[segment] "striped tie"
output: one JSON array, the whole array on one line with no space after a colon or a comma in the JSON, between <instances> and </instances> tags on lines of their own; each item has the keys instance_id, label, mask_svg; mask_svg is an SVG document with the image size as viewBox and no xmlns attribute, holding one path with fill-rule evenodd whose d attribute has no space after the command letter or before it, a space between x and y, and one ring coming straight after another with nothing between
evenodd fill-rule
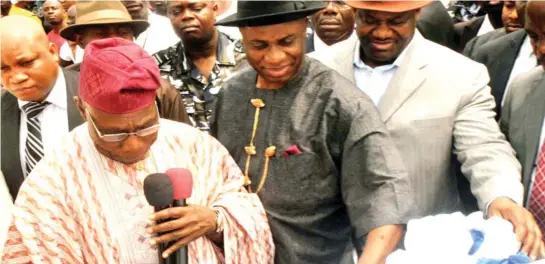
<instances>
[{"instance_id":1,"label":"striped tie","mask_svg":"<svg viewBox=\"0 0 545 264\"><path fill-rule=\"evenodd\" d=\"M40 122L37 117L45 108L50 103L46 102L40 103L35 102L31 102L22 107L26 115L27 125L27 135L25 149L25 170L27 177L38 162L39 162L44 155L44 153L41 136L41 129Z\"/></svg>"}]
</instances>

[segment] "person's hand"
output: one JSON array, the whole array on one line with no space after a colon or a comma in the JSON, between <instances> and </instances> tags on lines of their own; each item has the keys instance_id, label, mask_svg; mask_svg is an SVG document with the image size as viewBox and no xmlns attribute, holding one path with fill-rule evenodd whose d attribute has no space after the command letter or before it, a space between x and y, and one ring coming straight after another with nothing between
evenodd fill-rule
<instances>
[{"instance_id":1,"label":"person's hand","mask_svg":"<svg viewBox=\"0 0 545 264\"><path fill-rule=\"evenodd\" d=\"M216 211L205 207L194 205L190 205L185 207L173 207L157 212L150 217L150 219L155 221L173 219L167 222L149 227L147 231L151 234L166 233L151 239L150 242L153 245L157 245L161 243L167 243L173 241L177 241L162 253L162 257L166 258L180 248L188 244L201 236L215 232L217 215Z\"/></svg>"},{"instance_id":2,"label":"person's hand","mask_svg":"<svg viewBox=\"0 0 545 264\"><path fill-rule=\"evenodd\" d=\"M512 223L518 240L522 242L522 247L521 251L529 256L533 261L538 257L544 257L544 247L542 239L542 234L540 229L531 213L525 208L517 204L509 198L502 197L495 200L490 204L488 212L489 217L495 216L500 217Z\"/></svg>"}]
</instances>

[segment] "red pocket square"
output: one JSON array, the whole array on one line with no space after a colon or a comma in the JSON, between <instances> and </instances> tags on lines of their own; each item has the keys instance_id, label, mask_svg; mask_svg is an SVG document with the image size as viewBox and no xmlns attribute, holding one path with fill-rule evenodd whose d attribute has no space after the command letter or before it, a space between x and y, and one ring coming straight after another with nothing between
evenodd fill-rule
<instances>
[{"instance_id":1,"label":"red pocket square","mask_svg":"<svg viewBox=\"0 0 545 264\"><path fill-rule=\"evenodd\" d=\"M283 154L283 157L286 158L290 155L297 155L302 153L299 149L297 145L292 145L285 150Z\"/></svg>"}]
</instances>

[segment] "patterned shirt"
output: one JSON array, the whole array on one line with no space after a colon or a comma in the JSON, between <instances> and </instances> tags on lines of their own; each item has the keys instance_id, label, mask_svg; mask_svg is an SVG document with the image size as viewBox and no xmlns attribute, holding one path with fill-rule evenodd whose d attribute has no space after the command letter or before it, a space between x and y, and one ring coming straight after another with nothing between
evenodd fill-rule
<instances>
[{"instance_id":1,"label":"patterned shirt","mask_svg":"<svg viewBox=\"0 0 545 264\"><path fill-rule=\"evenodd\" d=\"M189 263L273 263L274 247L271 233L263 206L256 195L247 193L243 187L243 174L224 147L209 135L187 125L167 120L161 118L161 128L145 159L131 165L126 165L107 158L97 151L91 139L86 125L79 126L55 149L47 153L44 158L34 169L21 188L13 209L13 219L0 263L82 263L155 264L160 263L157 249L149 244L150 235L146 232L153 209L146 200L143 188L143 181L150 173L163 172L170 168L188 168L193 176L193 192L187 203L217 209L220 224L223 229L223 250L205 236L193 240L188 246Z\"/></svg>"},{"instance_id":2,"label":"patterned shirt","mask_svg":"<svg viewBox=\"0 0 545 264\"><path fill-rule=\"evenodd\" d=\"M209 119L211 115L216 96L223 85L223 83L233 76L241 67L242 63L245 58L241 42L232 39L224 33L219 32L216 63L207 80L199 70L185 53L182 42L180 42L173 46L165 50L160 51L153 55L159 65L162 76L170 81L172 85L180 91L186 107L186 111L192 124L200 130L209 132Z\"/></svg>"}]
</instances>

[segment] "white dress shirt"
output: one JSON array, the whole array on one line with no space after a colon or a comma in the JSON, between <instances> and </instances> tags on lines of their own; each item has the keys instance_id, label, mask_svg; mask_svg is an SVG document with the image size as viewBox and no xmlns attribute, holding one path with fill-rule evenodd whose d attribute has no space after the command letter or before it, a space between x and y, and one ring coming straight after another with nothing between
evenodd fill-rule
<instances>
[{"instance_id":1,"label":"white dress shirt","mask_svg":"<svg viewBox=\"0 0 545 264\"><path fill-rule=\"evenodd\" d=\"M321 40L319 36L315 33L314 33L313 37L314 51L317 52L322 52L328 49L331 46L329 46ZM347 39L334 44L336 44L341 43L345 41L353 42L356 37L357 39L357 35L355 31L353 31L349 38L347 38Z\"/></svg>"},{"instance_id":2,"label":"white dress shirt","mask_svg":"<svg viewBox=\"0 0 545 264\"><path fill-rule=\"evenodd\" d=\"M485 15L484 20L477 34L477 36L479 36L483 35L487 33L495 30L490 21L488 15Z\"/></svg>"},{"instance_id":3,"label":"white dress shirt","mask_svg":"<svg viewBox=\"0 0 545 264\"><path fill-rule=\"evenodd\" d=\"M402 62L405 55L412 42L407 46L393 63L394 64L385 65L373 68L365 64L360 57L360 43L358 40L356 47L355 46L354 66L356 86L368 95L376 105L378 105L390 82Z\"/></svg>"},{"instance_id":4,"label":"white dress shirt","mask_svg":"<svg viewBox=\"0 0 545 264\"><path fill-rule=\"evenodd\" d=\"M79 45L76 45L76 48L75 57L73 53L68 41L66 41L61 47L59 52L59 56L62 60L67 61L71 61L75 64L77 63L81 63L83 59L84 51Z\"/></svg>"},{"instance_id":5,"label":"white dress shirt","mask_svg":"<svg viewBox=\"0 0 545 264\"><path fill-rule=\"evenodd\" d=\"M67 102L66 84L64 75L61 69L59 67L57 79L51 91L45 100L50 103L37 117L40 122L42 137L42 144L44 148L44 153L48 152L56 146L60 141L69 131L68 121ZM20 159L22 168L25 168L25 155L27 132L27 122L26 115L22 109L29 102L18 100L18 105L21 110L20 123L20 133L19 137L20 141ZM25 170L23 169L23 173L27 176Z\"/></svg>"},{"instance_id":6,"label":"white dress shirt","mask_svg":"<svg viewBox=\"0 0 545 264\"><path fill-rule=\"evenodd\" d=\"M529 205L529 201L535 178L536 169L539 156L540 154L542 144L543 145L545 137L545 119L544 119L541 131L539 143L537 150L538 150L537 153L536 157L534 159L533 167L532 171L531 178L528 190L528 195L526 198L526 205Z\"/></svg>"},{"instance_id":7,"label":"white dress shirt","mask_svg":"<svg viewBox=\"0 0 545 264\"><path fill-rule=\"evenodd\" d=\"M534 53L530 42L530 38L527 36L524 40L516 59L511 72L501 104L503 105L510 86L515 77L522 73L529 71L537 66L537 59Z\"/></svg>"},{"instance_id":8,"label":"white dress shirt","mask_svg":"<svg viewBox=\"0 0 545 264\"><path fill-rule=\"evenodd\" d=\"M135 42L145 50L149 55L153 55L159 51L166 49L180 42L180 38L176 34L169 19L165 17L157 15L148 10L148 21L150 26L136 38Z\"/></svg>"}]
</instances>

